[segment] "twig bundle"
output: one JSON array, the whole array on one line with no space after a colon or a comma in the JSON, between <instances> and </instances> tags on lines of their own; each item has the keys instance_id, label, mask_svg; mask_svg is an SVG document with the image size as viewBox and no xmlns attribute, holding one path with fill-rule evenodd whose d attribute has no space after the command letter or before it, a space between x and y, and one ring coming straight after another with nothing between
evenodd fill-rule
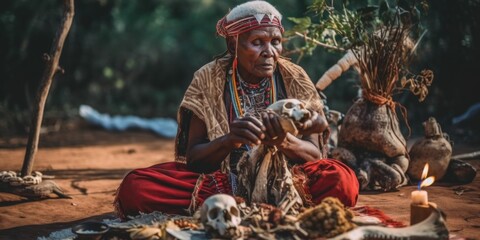
<instances>
[{"instance_id":1,"label":"twig bundle","mask_svg":"<svg viewBox=\"0 0 480 240\"><path fill-rule=\"evenodd\" d=\"M399 27L387 26L382 28L371 37L362 45L357 48L353 52L358 61L361 77L361 85L364 91L370 94L381 96L387 98L391 97L393 91L401 68L406 62L406 47L402 47L408 38L406 27Z\"/></svg>"},{"instance_id":2,"label":"twig bundle","mask_svg":"<svg viewBox=\"0 0 480 240\"><path fill-rule=\"evenodd\" d=\"M358 62L358 68L360 72L361 87L366 98L372 102L380 104L390 101L392 96L396 90L400 90L409 86L409 90L414 94L418 96L420 101L423 101L428 92L427 86L430 86L433 79L433 74L431 70L424 70L418 75L411 74L406 68L409 64L414 51L414 44L409 36L412 28L410 25L399 24L395 25L391 24L380 28L369 36L363 44L353 49L353 53ZM397 83L401 75L403 75L400 87Z\"/></svg>"}]
</instances>

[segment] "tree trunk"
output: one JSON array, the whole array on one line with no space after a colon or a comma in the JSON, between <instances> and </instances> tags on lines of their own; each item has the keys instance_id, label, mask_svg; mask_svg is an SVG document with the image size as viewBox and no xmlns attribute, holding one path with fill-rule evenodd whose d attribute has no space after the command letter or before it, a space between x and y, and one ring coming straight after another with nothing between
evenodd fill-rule
<instances>
[{"instance_id":1,"label":"tree trunk","mask_svg":"<svg viewBox=\"0 0 480 240\"><path fill-rule=\"evenodd\" d=\"M51 84L55 75L61 68L59 68L58 64L65 40L72 24L74 15L74 0L64 0L64 12L62 22L52 45L49 55L45 54L46 67L41 80L35 101L36 105L34 107L32 119L29 131L29 136L24 160L21 172L21 176L26 176L31 174L35 157L38 147L40 131L42 123L45 104L46 102Z\"/></svg>"}]
</instances>

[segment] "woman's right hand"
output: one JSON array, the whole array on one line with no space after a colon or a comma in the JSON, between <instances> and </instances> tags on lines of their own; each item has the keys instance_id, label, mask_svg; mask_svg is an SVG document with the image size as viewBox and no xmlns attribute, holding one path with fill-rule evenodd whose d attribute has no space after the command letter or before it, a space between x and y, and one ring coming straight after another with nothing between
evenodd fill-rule
<instances>
[{"instance_id":1,"label":"woman's right hand","mask_svg":"<svg viewBox=\"0 0 480 240\"><path fill-rule=\"evenodd\" d=\"M245 144L251 146L255 145L259 145L265 137L264 133L266 129L262 122L254 117L250 116L244 116L233 121L230 125L230 132L225 136L230 146L234 148L238 148Z\"/></svg>"},{"instance_id":2,"label":"woman's right hand","mask_svg":"<svg viewBox=\"0 0 480 240\"><path fill-rule=\"evenodd\" d=\"M309 110L311 113L311 117L304 122L298 125L297 128L298 129L300 134L305 135L309 135L314 133L318 134L324 132L328 127L328 123L322 111L320 114L317 111Z\"/></svg>"}]
</instances>

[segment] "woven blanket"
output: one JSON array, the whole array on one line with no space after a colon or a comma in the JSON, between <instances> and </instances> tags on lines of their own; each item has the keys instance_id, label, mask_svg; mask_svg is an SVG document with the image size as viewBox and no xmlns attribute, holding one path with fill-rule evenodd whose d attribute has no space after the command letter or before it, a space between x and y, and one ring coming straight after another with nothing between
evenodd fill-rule
<instances>
[{"instance_id":1,"label":"woven blanket","mask_svg":"<svg viewBox=\"0 0 480 240\"><path fill-rule=\"evenodd\" d=\"M119 230L125 230L137 228L141 226L147 226L172 220L179 219L189 219L194 220L194 217L188 217L177 215L171 215L158 212L154 212L147 214L142 214L138 216L129 218L130 220L122 222L119 218L105 219L101 221L103 223L107 225L112 229ZM349 209L353 212L355 216L353 220L359 225L375 225L391 227L406 227L404 223L397 221L383 213L381 210L367 206L362 206ZM204 231L193 229L180 230L174 228L168 229L164 229L168 234L177 239L211 239L205 233ZM37 240L76 240L78 236L72 230L75 226L59 230L51 233L47 236L38 237ZM104 237L104 239L111 239Z\"/></svg>"}]
</instances>

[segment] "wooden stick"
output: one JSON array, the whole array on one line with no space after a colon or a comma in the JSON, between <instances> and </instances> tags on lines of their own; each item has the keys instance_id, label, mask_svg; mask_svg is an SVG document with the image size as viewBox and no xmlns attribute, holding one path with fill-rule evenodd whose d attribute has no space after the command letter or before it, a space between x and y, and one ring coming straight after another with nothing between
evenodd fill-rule
<instances>
[{"instance_id":1,"label":"wooden stick","mask_svg":"<svg viewBox=\"0 0 480 240\"><path fill-rule=\"evenodd\" d=\"M477 151L473 152L462 154L455 155L450 158L454 159L459 159L461 160L466 159L475 158L480 156L480 151Z\"/></svg>"},{"instance_id":2,"label":"wooden stick","mask_svg":"<svg viewBox=\"0 0 480 240\"><path fill-rule=\"evenodd\" d=\"M64 12L62 22L52 45L49 55L45 54L46 66L38 89L31 123L29 131L29 136L24 160L21 172L22 176L32 175L31 174L36 153L38 149L38 145L41 126L43 118L44 108L51 84L55 75L59 70L58 64L62 51L64 43L73 21L74 13L74 0L64 0Z\"/></svg>"}]
</instances>

